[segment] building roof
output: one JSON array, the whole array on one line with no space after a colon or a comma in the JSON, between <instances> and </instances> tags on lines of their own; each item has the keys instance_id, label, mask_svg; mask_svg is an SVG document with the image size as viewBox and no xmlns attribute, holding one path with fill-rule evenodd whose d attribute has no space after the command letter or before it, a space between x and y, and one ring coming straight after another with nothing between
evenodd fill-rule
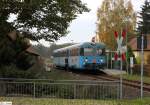
<instances>
[{"instance_id":1,"label":"building roof","mask_svg":"<svg viewBox=\"0 0 150 105\"><path fill-rule=\"evenodd\" d=\"M27 52L34 55L39 56L41 55L31 46L27 48L26 51Z\"/></svg>"},{"instance_id":2,"label":"building roof","mask_svg":"<svg viewBox=\"0 0 150 105\"><path fill-rule=\"evenodd\" d=\"M137 38L132 38L128 44L132 49L134 51L138 51L140 49L137 49ZM150 35L148 35L147 38L147 48L143 50L147 51L150 51Z\"/></svg>"},{"instance_id":3,"label":"building roof","mask_svg":"<svg viewBox=\"0 0 150 105\"><path fill-rule=\"evenodd\" d=\"M14 39L15 41L17 37L17 33L16 30L14 30L10 32L9 31L8 36L9 38L14 41Z\"/></svg>"}]
</instances>

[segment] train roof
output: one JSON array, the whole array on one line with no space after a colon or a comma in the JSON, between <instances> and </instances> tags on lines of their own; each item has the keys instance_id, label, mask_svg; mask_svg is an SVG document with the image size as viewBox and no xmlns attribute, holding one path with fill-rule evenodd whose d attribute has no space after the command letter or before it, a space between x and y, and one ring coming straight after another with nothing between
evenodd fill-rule
<instances>
[{"instance_id":1,"label":"train roof","mask_svg":"<svg viewBox=\"0 0 150 105\"><path fill-rule=\"evenodd\" d=\"M106 47L104 43L96 43L96 48L105 48Z\"/></svg>"},{"instance_id":2,"label":"train roof","mask_svg":"<svg viewBox=\"0 0 150 105\"><path fill-rule=\"evenodd\" d=\"M75 48L105 48L105 44L101 43L85 42L83 43L75 44L70 46L58 49L54 50L54 52L62 51Z\"/></svg>"}]
</instances>

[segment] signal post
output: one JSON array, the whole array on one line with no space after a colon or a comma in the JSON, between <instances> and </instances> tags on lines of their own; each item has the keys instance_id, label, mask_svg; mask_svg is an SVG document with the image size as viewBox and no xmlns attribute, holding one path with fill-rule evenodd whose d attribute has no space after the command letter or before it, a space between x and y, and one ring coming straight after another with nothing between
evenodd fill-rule
<instances>
[{"instance_id":1,"label":"signal post","mask_svg":"<svg viewBox=\"0 0 150 105\"><path fill-rule=\"evenodd\" d=\"M117 42L118 48L117 46L117 50L114 56L115 60L118 60L118 57L120 57L120 69L122 72L122 65L123 61L127 60L126 59L126 57L125 53L127 49L125 45L124 47L122 44L125 39L126 35L126 31L124 29L121 34L121 36L120 38L117 31L114 32L114 35ZM124 98L123 97L122 92L123 94L122 90L123 92L122 87L123 89L122 82L122 74L120 74L120 99Z\"/></svg>"}]
</instances>

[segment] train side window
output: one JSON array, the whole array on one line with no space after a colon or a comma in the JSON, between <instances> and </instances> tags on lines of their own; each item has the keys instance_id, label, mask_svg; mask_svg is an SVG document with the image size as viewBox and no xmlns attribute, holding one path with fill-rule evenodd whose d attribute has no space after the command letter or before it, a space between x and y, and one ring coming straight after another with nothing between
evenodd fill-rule
<instances>
[{"instance_id":1,"label":"train side window","mask_svg":"<svg viewBox=\"0 0 150 105\"><path fill-rule=\"evenodd\" d=\"M79 56L79 51L80 51L78 47L77 49L77 56Z\"/></svg>"},{"instance_id":2,"label":"train side window","mask_svg":"<svg viewBox=\"0 0 150 105\"><path fill-rule=\"evenodd\" d=\"M63 51L62 56L63 58L65 55L65 51Z\"/></svg>"},{"instance_id":3,"label":"train side window","mask_svg":"<svg viewBox=\"0 0 150 105\"><path fill-rule=\"evenodd\" d=\"M75 56L75 49L72 49L72 56Z\"/></svg>"},{"instance_id":4,"label":"train side window","mask_svg":"<svg viewBox=\"0 0 150 105\"><path fill-rule=\"evenodd\" d=\"M73 51L76 51L74 53L75 55L73 56L78 56L78 48L77 48Z\"/></svg>"},{"instance_id":5,"label":"train side window","mask_svg":"<svg viewBox=\"0 0 150 105\"><path fill-rule=\"evenodd\" d=\"M66 51L66 56L69 56L69 50Z\"/></svg>"},{"instance_id":6,"label":"train side window","mask_svg":"<svg viewBox=\"0 0 150 105\"><path fill-rule=\"evenodd\" d=\"M102 51L102 55L103 55L107 54L105 52L105 48L103 48Z\"/></svg>"},{"instance_id":7,"label":"train side window","mask_svg":"<svg viewBox=\"0 0 150 105\"><path fill-rule=\"evenodd\" d=\"M80 55L83 56L84 56L84 48L80 48Z\"/></svg>"},{"instance_id":8,"label":"train side window","mask_svg":"<svg viewBox=\"0 0 150 105\"><path fill-rule=\"evenodd\" d=\"M71 49L70 52L70 56L74 55L73 54L73 49Z\"/></svg>"},{"instance_id":9,"label":"train side window","mask_svg":"<svg viewBox=\"0 0 150 105\"><path fill-rule=\"evenodd\" d=\"M63 55L61 56L66 57L67 55L67 50L65 50L64 52L63 50Z\"/></svg>"},{"instance_id":10,"label":"train side window","mask_svg":"<svg viewBox=\"0 0 150 105\"><path fill-rule=\"evenodd\" d=\"M61 52L57 52L59 53L58 57L61 57L62 56L62 52L60 51Z\"/></svg>"},{"instance_id":11,"label":"train side window","mask_svg":"<svg viewBox=\"0 0 150 105\"><path fill-rule=\"evenodd\" d=\"M75 49L73 49L70 51L70 55L73 56L78 56L78 49L76 47Z\"/></svg>"},{"instance_id":12,"label":"train side window","mask_svg":"<svg viewBox=\"0 0 150 105\"><path fill-rule=\"evenodd\" d=\"M57 52L55 53L54 54L55 57L59 57L59 52Z\"/></svg>"},{"instance_id":13,"label":"train side window","mask_svg":"<svg viewBox=\"0 0 150 105\"><path fill-rule=\"evenodd\" d=\"M72 56L72 48L70 51L70 56Z\"/></svg>"}]
</instances>

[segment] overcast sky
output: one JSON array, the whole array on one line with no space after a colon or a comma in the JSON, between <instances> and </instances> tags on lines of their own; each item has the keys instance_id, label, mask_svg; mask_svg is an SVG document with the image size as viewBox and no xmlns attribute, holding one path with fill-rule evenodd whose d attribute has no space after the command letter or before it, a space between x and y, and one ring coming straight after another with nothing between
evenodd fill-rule
<instances>
[{"instance_id":1,"label":"overcast sky","mask_svg":"<svg viewBox=\"0 0 150 105\"><path fill-rule=\"evenodd\" d=\"M56 42L56 43L60 44L65 43L69 43L73 41L73 42L77 43L90 41L93 36L95 35L96 27L96 18L97 20L96 14L98 7L100 7L101 4L103 0L80 0L83 1L85 3L87 3L88 8L92 9L91 10L90 12L82 14L77 17L77 19L73 20L68 29L71 32L65 37L59 38L61 39ZM134 8L134 9L136 12L141 10L140 8L141 6L144 2L144 0L131 0L133 4ZM50 45L47 43L42 41L43 44L44 42L44 45Z\"/></svg>"}]
</instances>

